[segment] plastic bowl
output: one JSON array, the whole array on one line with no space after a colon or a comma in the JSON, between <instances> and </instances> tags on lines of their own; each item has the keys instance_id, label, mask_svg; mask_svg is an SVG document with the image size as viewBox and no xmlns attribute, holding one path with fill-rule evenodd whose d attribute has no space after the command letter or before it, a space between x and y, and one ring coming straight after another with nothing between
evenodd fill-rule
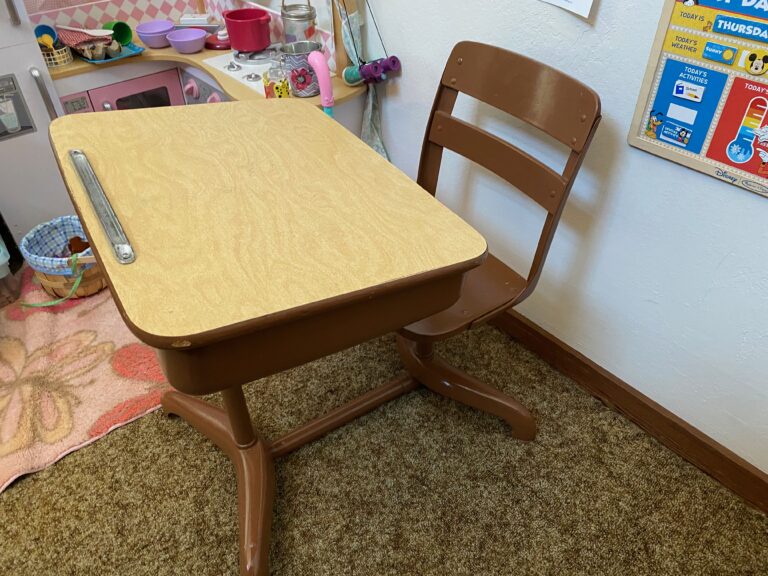
<instances>
[{"instance_id":1,"label":"plastic bowl","mask_svg":"<svg viewBox=\"0 0 768 576\"><path fill-rule=\"evenodd\" d=\"M34 33L37 39L44 35L50 35L54 43L58 40L58 35L56 30L52 27L44 24L39 24L34 29Z\"/></svg>"},{"instance_id":2,"label":"plastic bowl","mask_svg":"<svg viewBox=\"0 0 768 576\"><path fill-rule=\"evenodd\" d=\"M208 34L205 30L193 28L175 30L167 34L167 39L176 51L180 53L187 54L196 53L203 49L205 44L205 40Z\"/></svg>"},{"instance_id":3,"label":"plastic bowl","mask_svg":"<svg viewBox=\"0 0 768 576\"><path fill-rule=\"evenodd\" d=\"M164 48L169 46L170 44L167 38L168 32L157 33L153 34L143 33L137 30L137 33L140 39L144 44L146 46L150 48Z\"/></svg>"},{"instance_id":4,"label":"plastic bowl","mask_svg":"<svg viewBox=\"0 0 768 576\"><path fill-rule=\"evenodd\" d=\"M169 20L153 20L153 21L142 23L136 27L136 31L138 34L153 35L164 33L166 34L174 29L174 23Z\"/></svg>"},{"instance_id":5,"label":"plastic bowl","mask_svg":"<svg viewBox=\"0 0 768 576\"><path fill-rule=\"evenodd\" d=\"M149 48L164 48L170 45L166 37L169 32L173 31L174 27L174 23L169 20L154 20L149 22L145 22L138 25L135 30L142 42Z\"/></svg>"}]
</instances>

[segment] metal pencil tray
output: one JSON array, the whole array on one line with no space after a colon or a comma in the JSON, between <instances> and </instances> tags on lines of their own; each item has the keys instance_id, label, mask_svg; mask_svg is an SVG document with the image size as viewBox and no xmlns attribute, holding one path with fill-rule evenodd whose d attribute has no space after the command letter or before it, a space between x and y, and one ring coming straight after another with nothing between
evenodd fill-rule
<instances>
[{"instance_id":1,"label":"metal pencil tray","mask_svg":"<svg viewBox=\"0 0 768 576\"><path fill-rule=\"evenodd\" d=\"M73 149L68 151L70 159L78 175L93 208L99 220L103 230L112 247L114 255L120 264L130 264L135 261L136 256L132 246L122 226L109 201L101 184L86 155L82 150Z\"/></svg>"}]
</instances>

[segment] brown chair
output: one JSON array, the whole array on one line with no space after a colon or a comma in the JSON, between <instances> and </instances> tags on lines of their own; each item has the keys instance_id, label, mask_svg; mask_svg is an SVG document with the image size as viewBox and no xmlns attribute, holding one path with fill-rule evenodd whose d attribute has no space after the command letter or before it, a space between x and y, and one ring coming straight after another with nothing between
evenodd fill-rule
<instances>
[{"instance_id":1,"label":"brown chair","mask_svg":"<svg viewBox=\"0 0 768 576\"><path fill-rule=\"evenodd\" d=\"M466 274L460 299L449 309L408 326L399 332L398 345L402 359L411 376L434 392L502 418L511 426L514 436L523 440L535 439L536 424L532 414L515 399L451 366L434 354L433 344L491 319L523 301L535 288L570 191L600 120L600 97L585 85L557 70L521 55L499 48L474 42L461 42L455 46L445 68L426 130L417 182L432 194L436 193L443 152L446 148L488 169L528 196L548 212L530 270L525 278L490 254L484 264ZM540 130L568 147L571 153L561 175L515 146L451 115L460 92L493 106Z\"/></svg>"}]
</instances>

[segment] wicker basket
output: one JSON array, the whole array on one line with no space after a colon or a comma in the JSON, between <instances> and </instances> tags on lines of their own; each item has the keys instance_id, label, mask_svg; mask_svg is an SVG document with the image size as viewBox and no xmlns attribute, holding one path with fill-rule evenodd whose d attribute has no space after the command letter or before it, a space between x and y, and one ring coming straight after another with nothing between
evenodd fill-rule
<instances>
[{"instance_id":1,"label":"wicker basket","mask_svg":"<svg viewBox=\"0 0 768 576\"><path fill-rule=\"evenodd\" d=\"M57 298L62 298L68 295L78 276L68 276L48 274L39 271L35 271L35 275L44 290L50 295ZM71 297L76 298L86 297L94 294L104 289L107 285L104 277L98 265L88 269L84 272L82 280L78 288Z\"/></svg>"},{"instance_id":2,"label":"wicker basket","mask_svg":"<svg viewBox=\"0 0 768 576\"><path fill-rule=\"evenodd\" d=\"M82 272L82 279L77 289L71 297L77 298L92 295L106 287L106 281L89 247L77 254L77 268L72 270L72 257L63 255L68 249L68 245L73 237L86 238L84 230L77 216L71 215L58 217L37 226L23 237L19 247L25 259L35 273L45 291L56 298L66 298Z\"/></svg>"},{"instance_id":3,"label":"wicker basket","mask_svg":"<svg viewBox=\"0 0 768 576\"><path fill-rule=\"evenodd\" d=\"M53 50L54 51L42 50L43 57L48 68L54 68L66 65L73 61L73 56L71 50L67 45L62 48Z\"/></svg>"}]
</instances>

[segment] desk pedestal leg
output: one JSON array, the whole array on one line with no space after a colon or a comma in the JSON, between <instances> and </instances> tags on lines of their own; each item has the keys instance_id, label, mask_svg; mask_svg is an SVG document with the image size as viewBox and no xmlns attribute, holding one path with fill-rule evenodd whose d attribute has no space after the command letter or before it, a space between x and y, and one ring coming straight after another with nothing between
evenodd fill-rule
<instances>
[{"instance_id":1,"label":"desk pedestal leg","mask_svg":"<svg viewBox=\"0 0 768 576\"><path fill-rule=\"evenodd\" d=\"M198 398L175 391L166 392L161 400L164 412L180 416L224 451L234 463L237 472L240 530L241 576L268 576L268 565L272 507L275 489L273 459L285 455L367 413L381 405L414 390L419 385L409 376L402 376L362 395L287 434L271 445L256 434L253 428L241 387L237 386L223 391L225 410L218 408Z\"/></svg>"},{"instance_id":2,"label":"desk pedestal leg","mask_svg":"<svg viewBox=\"0 0 768 576\"><path fill-rule=\"evenodd\" d=\"M268 565L272 510L275 487L273 462L268 446L252 430L249 419L244 423L248 413L240 386L224 392L226 411L197 398L174 391L166 392L161 400L164 412L178 415L207 437L226 453L235 466L237 475L240 529L240 567L242 576L269 576Z\"/></svg>"},{"instance_id":3,"label":"desk pedestal leg","mask_svg":"<svg viewBox=\"0 0 768 576\"><path fill-rule=\"evenodd\" d=\"M401 358L411 376L434 392L482 411L501 417L511 426L513 435L520 440L529 441L534 439L536 434L536 422L529 410L515 399L450 365L434 354L431 343L414 343L398 335L397 340Z\"/></svg>"}]
</instances>

